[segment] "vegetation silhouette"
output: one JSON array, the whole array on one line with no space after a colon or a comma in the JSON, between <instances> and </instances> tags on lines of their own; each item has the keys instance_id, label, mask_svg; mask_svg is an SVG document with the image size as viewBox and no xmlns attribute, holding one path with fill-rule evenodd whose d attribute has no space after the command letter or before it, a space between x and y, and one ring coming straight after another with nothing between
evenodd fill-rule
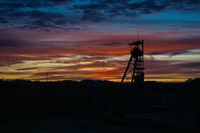
<instances>
[{"instance_id":1,"label":"vegetation silhouette","mask_svg":"<svg viewBox=\"0 0 200 133\"><path fill-rule=\"evenodd\" d=\"M133 84L126 83L122 84L114 82L93 80L74 81L66 80L68 81L48 82L35 82L23 80L5 81L0 79L0 100L1 110L0 115L1 119L0 123L7 123L30 119L52 119L56 116L65 117L82 118L93 121L97 123L108 123L128 127L151 128L155 128L166 132L170 131L193 132L197 130L198 128L200 113L200 78L191 80L181 83L167 83L145 82L142 88L133 86Z\"/></svg>"}]
</instances>

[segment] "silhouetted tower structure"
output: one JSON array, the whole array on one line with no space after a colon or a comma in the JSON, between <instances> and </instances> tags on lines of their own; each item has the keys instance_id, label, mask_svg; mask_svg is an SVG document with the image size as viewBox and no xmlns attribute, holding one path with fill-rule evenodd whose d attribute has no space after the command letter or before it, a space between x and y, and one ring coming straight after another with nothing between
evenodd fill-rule
<instances>
[{"instance_id":1,"label":"silhouetted tower structure","mask_svg":"<svg viewBox=\"0 0 200 133\"><path fill-rule=\"evenodd\" d=\"M131 83L139 84L143 84L144 82L144 40L140 40L127 44L130 45L130 50L131 56L129 60L128 64L126 68L123 76L121 82L122 83L126 80L124 79L130 80L131 78ZM130 76L127 75L131 74L130 75Z\"/></svg>"}]
</instances>

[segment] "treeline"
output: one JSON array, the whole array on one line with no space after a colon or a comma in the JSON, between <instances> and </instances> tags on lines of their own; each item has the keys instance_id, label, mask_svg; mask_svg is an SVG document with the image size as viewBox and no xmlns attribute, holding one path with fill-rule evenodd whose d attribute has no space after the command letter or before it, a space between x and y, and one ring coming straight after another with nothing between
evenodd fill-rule
<instances>
[{"instance_id":1,"label":"treeline","mask_svg":"<svg viewBox=\"0 0 200 133\"><path fill-rule=\"evenodd\" d=\"M187 82L181 83L165 83L147 82L142 86L136 86L129 84L122 84L113 82L103 81L84 80L79 82L73 81L47 82L35 82L19 80L11 81L0 81L0 116L2 120L14 120L19 118L28 117L36 117L54 115L74 115L78 116L85 115L104 115L106 114L122 116L128 114L140 112L164 112L162 111L170 112L176 117L182 117L199 116L200 108L200 79L195 79Z\"/></svg>"}]
</instances>

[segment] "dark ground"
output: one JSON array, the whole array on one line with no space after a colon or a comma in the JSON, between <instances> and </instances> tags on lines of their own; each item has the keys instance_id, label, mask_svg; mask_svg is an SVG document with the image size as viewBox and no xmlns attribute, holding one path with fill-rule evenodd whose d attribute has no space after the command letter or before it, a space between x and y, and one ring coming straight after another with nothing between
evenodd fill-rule
<instances>
[{"instance_id":1,"label":"dark ground","mask_svg":"<svg viewBox=\"0 0 200 133\"><path fill-rule=\"evenodd\" d=\"M148 133L183 132L188 133L198 132L200 119L200 79L196 79L181 83L165 83L147 82L142 86L137 87L129 84L122 84L105 81L98 81L86 80L79 82L72 81L52 82L34 82L18 80L14 81L0 81L0 133L55 133L53 132L62 133L138 133Z\"/></svg>"}]
</instances>

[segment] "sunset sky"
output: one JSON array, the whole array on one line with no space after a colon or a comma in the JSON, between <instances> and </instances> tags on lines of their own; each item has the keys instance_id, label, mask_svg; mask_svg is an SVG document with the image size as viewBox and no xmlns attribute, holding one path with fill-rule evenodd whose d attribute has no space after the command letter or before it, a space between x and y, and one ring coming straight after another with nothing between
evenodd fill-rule
<instances>
[{"instance_id":1,"label":"sunset sky","mask_svg":"<svg viewBox=\"0 0 200 133\"><path fill-rule=\"evenodd\" d=\"M192 78L200 77L200 0L0 0L0 77L8 80L13 79L46 80L47 72L49 76L49 80L73 80L96 79L116 81L120 81L130 56L130 50L127 44L138 39L144 39L145 55L145 80L153 80L166 82L171 81L175 82L182 81Z\"/></svg>"}]
</instances>

